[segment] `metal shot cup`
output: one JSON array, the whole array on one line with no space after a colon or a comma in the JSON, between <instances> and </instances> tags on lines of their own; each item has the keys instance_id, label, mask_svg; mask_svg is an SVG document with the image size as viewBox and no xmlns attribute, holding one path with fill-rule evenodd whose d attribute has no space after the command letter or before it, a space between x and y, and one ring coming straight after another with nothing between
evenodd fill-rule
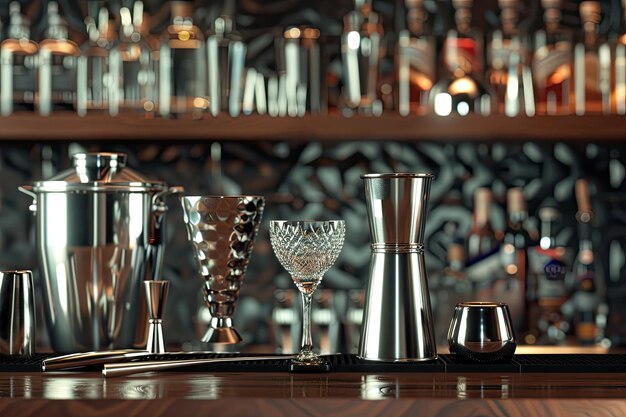
<instances>
[{"instance_id":1,"label":"metal shot cup","mask_svg":"<svg viewBox=\"0 0 626 417\"><path fill-rule=\"evenodd\" d=\"M448 333L448 341L450 348L450 352L466 360L476 362L487 362L506 361L511 359L516 349L516 342L511 322L508 306L504 303L472 301L457 303Z\"/></svg>"},{"instance_id":2,"label":"metal shot cup","mask_svg":"<svg viewBox=\"0 0 626 417\"><path fill-rule=\"evenodd\" d=\"M9 270L0 272L0 354L17 355L32 355L35 351L35 314L34 291L32 273L28 270Z\"/></svg>"}]
</instances>

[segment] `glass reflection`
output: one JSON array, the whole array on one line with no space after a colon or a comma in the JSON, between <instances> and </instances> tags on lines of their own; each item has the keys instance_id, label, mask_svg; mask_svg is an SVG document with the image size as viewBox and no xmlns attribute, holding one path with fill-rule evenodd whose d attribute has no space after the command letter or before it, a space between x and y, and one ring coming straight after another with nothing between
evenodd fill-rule
<instances>
[{"instance_id":1,"label":"glass reflection","mask_svg":"<svg viewBox=\"0 0 626 417\"><path fill-rule=\"evenodd\" d=\"M377 375L363 375L361 378L361 398L368 400L377 400L393 398L399 398L399 383L397 378L388 378Z\"/></svg>"},{"instance_id":2,"label":"glass reflection","mask_svg":"<svg viewBox=\"0 0 626 417\"><path fill-rule=\"evenodd\" d=\"M43 379L43 397L47 399L65 400L74 399L100 399L104 398L103 391L103 380L100 378L79 378L78 377L52 377Z\"/></svg>"}]
</instances>

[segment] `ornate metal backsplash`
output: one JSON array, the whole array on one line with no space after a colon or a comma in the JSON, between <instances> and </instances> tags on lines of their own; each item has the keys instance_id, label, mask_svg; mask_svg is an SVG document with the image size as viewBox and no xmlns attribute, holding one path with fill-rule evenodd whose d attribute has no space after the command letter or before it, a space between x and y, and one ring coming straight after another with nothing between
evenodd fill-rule
<instances>
[{"instance_id":1,"label":"ornate metal backsplash","mask_svg":"<svg viewBox=\"0 0 626 417\"><path fill-rule=\"evenodd\" d=\"M626 295L626 170L625 165L626 143L597 144L552 142L444 143L435 142L357 141L321 143L260 142L256 143L229 141L221 143L189 143L142 145L124 144L106 144L83 146L76 144L42 144L4 145L0 151L0 268L36 268L33 219L28 209L30 199L17 191L17 186L48 177L69 166L69 154L79 151L123 151L129 154L129 166L174 185L183 185L189 194L258 194L266 196L267 204L260 232L242 290L242 297L234 320L248 343L268 343L271 338L270 320L275 288L292 288L291 280L272 253L268 235L268 222L273 219L324 219L345 218L347 230L345 245L336 265L325 276L322 287L339 290L362 288L368 272L370 253L367 220L361 174L371 172L429 171L435 174L426 229L427 266L433 275L446 266L447 249L452 242L466 235L472 221L472 196L477 187L491 186L495 197L492 213L492 225L498 231L505 226L505 192L511 186L523 187L533 220L539 208L546 205L558 207L564 219L558 235L559 243L577 249L574 186L575 179L585 178L590 181L595 220L594 240L600 261L598 275L605 287L610 309L609 335L618 343L626 342L626 311L623 300ZM167 245L163 278L172 280L165 331L171 344L198 339L194 318L201 303L200 296L201 278L197 276L191 249L186 239L180 203L173 197L167 221ZM436 326L446 326L445 320L439 319Z\"/></svg>"}]
</instances>

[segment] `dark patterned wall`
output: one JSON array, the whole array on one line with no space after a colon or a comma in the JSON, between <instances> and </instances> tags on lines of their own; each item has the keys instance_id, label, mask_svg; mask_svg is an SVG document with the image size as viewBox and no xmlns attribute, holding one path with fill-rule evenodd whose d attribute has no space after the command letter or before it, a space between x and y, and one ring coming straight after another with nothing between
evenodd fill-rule
<instances>
[{"instance_id":1,"label":"dark patterned wall","mask_svg":"<svg viewBox=\"0 0 626 417\"><path fill-rule=\"evenodd\" d=\"M262 226L245 282L235 321L248 343L272 343L270 323L275 288L292 288L293 284L272 253L268 237L268 222L273 219L345 219L347 224L346 243L337 264L324 277L322 288L339 290L361 288L367 276L370 251L361 174L371 172L429 171L436 174L426 229L427 264L432 277L445 267L447 250L452 241L466 235L472 220L472 197L476 187L491 186L495 196L492 223L495 230L502 230L505 223L504 199L507 187L523 186L531 217L536 220L537 209L545 205L557 206L563 215L563 225L558 235L560 243L575 249L577 245L573 188L577 178L590 180L595 220L594 242L601 261L598 276L606 291L610 308L609 334L617 344L626 339L624 299L626 292L626 193L625 166L626 145L619 143L596 144L540 143L457 143L373 141L363 142L295 144L284 142L263 142L254 144L239 142L147 145L92 145L85 147L75 144L3 146L0 153L0 267L37 269L34 255L32 218L28 210L29 198L17 191L16 187L51 175L69 166L69 154L82 150L123 151L129 153L129 166L174 185L184 185L188 194L245 193L266 195L267 205ZM166 322L170 342L181 343L197 339L193 319L200 304L201 279L196 275L177 199L171 198L167 225L167 247L164 276L172 282ZM438 328L446 327L446 318L436 318Z\"/></svg>"},{"instance_id":2,"label":"dark patterned wall","mask_svg":"<svg viewBox=\"0 0 626 417\"><path fill-rule=\"evenodd\" d=\"M272 337L268 322L272 309L274 288L292 288L289 277L277 263L269 245L266 226L272 218L345 218L348 229L346 244L337 265L324 278L324 287L342 290L362 287L368 272L369 251L365 206L360 175L366 172L399 171L433 171L437 177L433 187L427 227L428 265L432 275L444 268L449 243L465 235L471 223L472 196L477 187L491 186L496 196L492 218L494 228L501 230L505 223L504 200L507 187L522 186L534 220L541 205L558 205L565 221L559 236L562 244L576 247L574 181L579 178L590 179L596 216L594 237L601 264L600 276L606 284L611 310L610 334L619 344L626 335L623 300L626 295L626 184L624 180L625 143L592 144L560 142L523 143L411 142L384 141L298 144L282 142L245 143L241 142L134 145L130 137L128 144L87 146L88 150L127 151L130 166L174 185L184 185L190 193L250 193L266 195L268 202L262 229L246 279L236 321L249 343L271 343ZM289 25L309 24L321 28L327 71L340 76L338 36L342 33L342 16L353 7L353 1L273 0L197 0L196 23L206 32L217 15L224 13L233 15L248 47L247 65L270 75L276 68L275 38ZM86 148L76 144L5 143L0 149L0 267L5 268L35 268L32 217L28 211L29 198L19 193L15 186L48 177L69 166L69 154ZM168 226L168 245L164 277L173 281L166 325L170 341L180 343L196 338L193 320L200 302L200 279L195 273L177 201L172 198ZM388 52L381 69L387 76L392 72L395 35L405 24L403 0L374 0L374 8L383 18ZM449 0L426 0L432 29L439 41L453 22L453 11ZM58 0L71 29L71 37L80 42L84 37L84 17L89 11L85 0ZM497 1L474 1L474 24L486 33L498 25ZM622 25L620 0L603 0L602 34L616 33ZM532 31L542 23L539 0L520 2L520 29ZM45 26L45 1L22 0L23 7L33 23L33 37L39 39ZM145 0L147 10L152 14L151 33L161 34L169 17L163 0ZM578 0L564 0L563 5L563 25L579 29ZM8 0L0 0L0 21L7 22ZM124 0L107 1L114 16ZM446 327L446 319L436 318L438 327ZM329 91L330 101L337 90Z\"/></svg>"}]
</instances>

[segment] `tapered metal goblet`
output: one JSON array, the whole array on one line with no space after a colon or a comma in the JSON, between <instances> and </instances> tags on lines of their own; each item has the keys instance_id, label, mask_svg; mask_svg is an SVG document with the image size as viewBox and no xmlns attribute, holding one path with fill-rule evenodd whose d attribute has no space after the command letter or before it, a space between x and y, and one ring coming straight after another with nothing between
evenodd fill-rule
<instances>
[{"instance_id":1,"label":"tapered metal goblet","mask_svg":"<svg viewBox=\"0 0 626 417\"><path fill-rule=\"evenodd\" d=\"M240 290L250 257L263 212L265 200L260 196L183 196L182 201L185 223L187 227L188 237L194 248L194 254L199 270L205 281L203 289L205 300L211 315L209 329L201 340L204 342L234 344L243 340L232 324L232 320Z\"/></svg>"},{"instance_id":2,"label":"tapered metal goblet","mask_svg":"<svg viewBox=\"0 0 626 417\"><path fill-rule=\"evenodd\" d=\"M303 323L301 351L297 357L291 360L294 365L317 366L325 362L314 352L311 333L311 305L312 295L321 281L325 272L333 265L342 249L345 233L345 224L343 220L323 221L291 221L279 220L270 222L270 238L273 249L282 266L290 273L294 282L302 294L303 306Z\"/></svg>"}]
</instances>

